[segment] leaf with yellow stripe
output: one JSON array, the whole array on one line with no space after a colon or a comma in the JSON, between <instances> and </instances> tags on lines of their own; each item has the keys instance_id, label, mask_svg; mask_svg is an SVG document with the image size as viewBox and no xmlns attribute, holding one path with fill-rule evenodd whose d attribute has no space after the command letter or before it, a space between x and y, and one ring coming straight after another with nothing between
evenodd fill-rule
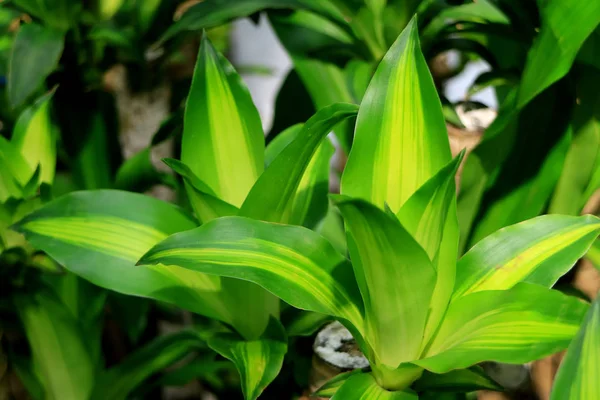
<instances>
[{"instance_id":1,"label":"leaf with yellow stripe","mask_svg":"<svg viewBox=\"0 0 600 400\"><path fill-rule=\"evenodd\" d=\"M362 325L362 304L350 264L321 236L305 228L264 222L241 217L222 217L195 229L173 235L155 246L140 259L139 264L158 264L179 266L190 270L250 281L261 286L295 307L335 316L349 321L359 329Z\"/></svg>"},{"instance_id":2,"label":"leaf with yellow stripe","mask_svg":"<svg viewBox=\"0 0 600 400\"><path fill-rule=\"evenodd\" d=\"M410 362L418 357L428 312L429 304L436 280L436 273L426 253L393 215L391 216L373 205L362 200L353 199L343 196L332 197L343 217L346 225L348 245L356 279L365 305L365 330L366 340L372 348L377 362L391 368L396 368L403 362Z\"/></svg>"},{"instance_id":3,"label":"leaf with yellow stripe","mask_svg":"<svg viewBox=\"0 0 600 400\"><path fill-rule=\"evenodd\" d=\"M134 267L137 260L154 245L173 233L194 228L196 224L193 218L177 207L143 195L112 190L74 192L51 202L19 222L14 228L25 235L29 242L36 248L44 251L70 271L99 286L125 294L146 297L174 304L194 312L229 323L233 320L221 287L220 280L216 277L197 273L173 266L161 267Z\"/></svg>"},{"instance_id":4,"label":"leaf with yellow stripe","mask_svg":"<svg viewBox=\"0 0 600 400\"><path fill-rule=\"evenodd\" d=\"M534 284L520 283L511 289L483 291L466 295L451 303L436 335L420 359L412 362L430 371L437 373L445 373L453 369L466 368L482 361L492 361L508 363L526 363L557 352L566 348L577 331L589 306L578 299Z\"/></svg>"},{"instance_id":5,"label":"leaf with yellow stripe","mask_svg":"<svg viewBox=\"0 0 600 400\"><path fill-rule=\"evenodd\" d=\"M353 146L342 179L341 190L342 194L364 199L382 208L386 202L393 212L397 212L410 196L439 170L451 160L448 138L440 101L427 65L419 46L417 23L414 17L382 60L364 96L358 115Z\"/></svg>"},{"instance_id":6,"label":"leaf with yellow stripe","mask_svg":"<svg viewBox=\"0 0 600 400\"><path fill-rule=\"evenodd\" d=\"M552 400L592 400L600 398L600 358L600 297L592 305L585 320L576 336L570 345L558 371L550 398Z\"/></svg>"},{"instance_id":7,"label":"leaf with yellow stripe","mask_svg":"<svg viewBox=\"0 0 600 400\"><path fill-rule=\"evenodd\" d=\"M300 198L304 189L303 185L309 185L312 177L307 177L307 169L311 167L311 162L324 139L334 126L343 121L356 115L358 107L352 104L338 103L321 109L307 121L295 139L287 146L281 152L271 163L253 187L241 208L239 215L271 222L290 222L295 202L297 207L295 211L298 219L306 212L302 209L311 198Z\"/></svg>"},{"instance_id":8,"label":"leaf with yellow stripe","mask_svg":"<svg viewBox=\"0 0 600 400\"><path fill-rule=\"evenodd\" d=\"M527 282L550 287L563 275L568 272L578 259L585 254L600 232L600 219L590 215L578 217L555 215L545 215L501 229L479 242L460 259L457 266L456 281L453 299L479 291L509 289L519 282Z\"/></svg>"},{"instance_id":9,"label":"leaf with yellow stripe","mask_svg":"<svg viewBox=\"0 0 600 400\"><path fill-rule=\"evenodd\" d=\"M455 175L464 153L458 156L430 179L410 197L400 210L397 215L404 228L409 232L427 253L437 273L436 284L430 303L430 308L424 342L427 342L437 327L446 309L452 294L456 272L456 265L458 254L459 231L456 210L456 198Z\"/></svg>"},{"instance_id":10,"label":"leaf with yellow stripe","mask_svg":"<svg viewBox=\"0 0 600 400\"><path fill-rule=\"evenodd\" d=\"M331 400L418 400L418 395L411 391L388 391L378 385L373 375L368 373L354 374L347 379L339 389L338 388Z\"/></svg>"},{"instance_id":11,"label":"leaf with yellow stripe","mask_svg":"<svg viewBox=\"0 0 600 400\"><path fill-rule=\"evenodd\" d=\"M243 340L234 334L226 333L218 333L209 339L208 344L213 350L234 363L240 375L243 393L246 400L256 400L263 391L278 375L283 363L284 357L287 351L287 338L284 330L278 320L271 318L268 326L259 339L250 341Z\"/></svg>"},{"instance_id":12,"label":"leaf with yellow stripe","mask_svg":"<svg viewBox=\"0 0 600 400\"><path fill-rule=\"evenodd\" d=\"M205 183L218 198L237 207L241 206L250 190L264 169L264 135L258 112L245 85L230 63L216 51L204 34L185 109L181 159L201 181Z\"/></svg>"}]
</instances>

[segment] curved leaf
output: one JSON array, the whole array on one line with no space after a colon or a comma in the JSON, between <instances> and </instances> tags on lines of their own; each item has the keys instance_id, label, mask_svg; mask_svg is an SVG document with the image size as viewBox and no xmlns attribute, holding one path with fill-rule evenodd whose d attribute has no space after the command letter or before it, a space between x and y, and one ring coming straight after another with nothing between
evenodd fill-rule
<instances>
[{"instance_id":1,"label":"curved leaf","mask_svg":"<svg viewBox=\"0 0 600 400\"><path fill-rule=\"evenodd\" d=\"M340 196L335 196L334 201L344 217L353 268L365 306L365 336L379 362L395 369L400 363L414 360L418 356L425 327L431 297L435 283L435 270L425 252L394 216L390 216L373 205L361 200L355 200Z\"/></svg>"},{"instance_id":2,"label":"curved leaf","mask_svg":"<svg viewBox=\"0 0 600 400\"><path fill-rule=\"evenodd\" d=\"M563 275L570 270L577 260L585 254L600 232L600 219L592 216L577 217L553 215L545 215L504 228L482 240L460 259L457 266L456 281L453 299L479 291L509 289L519 282L526 282L551 287Z\"/></svg>"},{"instance_id":3,"label":"curved leaf","mask_svg":"<svg viewBox=\"0 0 600 400\"><path fill-rule=\"evenodd\" d=\"M99 286L125 294L150 298L171 303L194 312L229 323L232 319L221 290L220 282L217 277L195 273L174 266L160 267L135 267L135 263L147 250L170 234L196 227L194 220L180 209L172 205L143 195L112 190L74 192L51 202L19 222L14 228L25 235L33 246L44 251L73 273Z\"/></svg>"},{"instance_id":4,"label":"curved leaf","mask_svg":"<svg viewBox=\"0 0 600 400\"><path fill-rule=\"evenodd\" d=\"M240 217L223 217L212 221L198 228L172 236L157 245L141 258L138 264L152 264L175 265L197 271L251 281L258 284L295 307L331 315L348 320L358 328L362 327L362 305L350 265L327 241L317 234L305 228L264 222Z\"/></svg>"},{"instance_id":5,"label":"curved leaf","mask_svg":"<svg viewBox=\"0 0 600 400\"><path fill-rule=\"evenodd\" d=\"M585 320L576 336L570 345L558 371L550 398L552 400L566 400L595 399L600 397L600 382L598 378L600 371L600 322L600 300L596 300L588 312Z\"/></svg>"},{"instance_id":6,"label":"curved leaf","mask_svg":"<svg viewBox=\"0 0 600 400\"><path fill-rule=\"evenodd\" d=\"M566 348L575 334L588 309L587 305L576 298L532 284L521 283L508 290L483 291L466 295L451 303L434 340L424 354L424 358L412 362L435 373L444 373L454 369L465 368L483 361L492 361L510 363L525 363L538 359Z\"/></svg>"},{"instance_id":7,"label":"curved leaf","mask_svg":"<svg viewBox=\"0 0 600 400\"><path fill-rule=\"evenodd\" d=\"M355 115L357 110L357 105L339 103L323 108L308 120L297 136L272 162L253 187L240 210L240 215L271 222L288 222L292 211L295 195L302 184L303 177L319 145L335 125L342 121Z\"/></svg>"},{"instance_id":8,"label":"curved leaf","mask_svg":"<svg viewBox=\"0 0 600 400\"><path fill-rule=\"evenodd\" d=\"M111 399L118 400L125 400L134 389L151 376L187 355L203 343L198 334L191 331L182 331L174 334L159 337L134 352L117 365L104 372L97 381L90 399L95 400Z\"/></svg>"},{"instance_id":9,"label":"curved leaf","mask_svg":"<svg viewBox=\"0 0 600 400\"><path fill-rule=\"evenodd\" d=\"M259 115L246 87L229 62L215 50L204 34L185 109L181 159L201 181L205 183L218 198L237 207L241 206L249 191L264 168L264 135Z\"/></svg>"},{"instance_id":10,"label":"curved leaf","mask_svg":"<svg viewBox=\"0 0 600 400\"><path fill-rule=\"evenodd\" d=\"M503 391L503 387L496 382L491 378L485 374L484 369L478 366L474 366L466 369L457 369L444 374L437 374L425 371L420 379L413 384L413 389L419 392L425 391L450 392L469 392L477 390L482 390Z\"/></svg>"},{"instance_id":11,"label":"curved leaf","mask_svg":"<svg viewBox=\"0 0 600 400\"><path fill-rule=\"evenodd\" d=\"M333 396L338 390L350 377L354 375L363 373L363 371L359 369L355 369L350 371L341 373L335 376L329 380L324 384L315 392L312 394L316 397L320 397L329 398Z\"/></svg>"},{"instance_id":12,"label":"curved leaf","mask_svg":"<svg viewBox=\"0 0 600 400\"><path fill-rule=\"evenodd\" d=\"M256 400L262 392L277 376L282 366L284 357L287 351L287 338L282 326L276 319L272 317L265 331L258 340L246 341L232 334L217 334L209 339L208 345L216 352L234 363L240 374L244 396L245 400Z\"/></svg>"},{"instance_id":13,"label":"curved leaf","mask_svg":"<svg viewBox=\"0 0 600 400\"><path fill-rule=\"evenodd\" d=\"M451 159L448 138L440 101L428 68L419 46L416 20L414 18L392 46L379 65L362 101L357 120L354 142L342 179L341 194L365 199L381 208L387 203L393 212L397 212L408 198Z\"/></svg>"}]
</instances>

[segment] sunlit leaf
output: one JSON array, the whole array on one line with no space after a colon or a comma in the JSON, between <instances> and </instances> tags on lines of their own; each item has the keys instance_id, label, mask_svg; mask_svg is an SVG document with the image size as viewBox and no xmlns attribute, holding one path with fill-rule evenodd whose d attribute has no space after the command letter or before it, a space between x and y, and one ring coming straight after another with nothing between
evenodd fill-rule
<instances>
[{"instance_id":1,"label":"sunlit leaf","mask_svg":"<svg viewBox=\"0 0 600 400\"><path fill-rule=\"evenodd\" d=\"M354 374L347 379L339 389L338 388L331 400L418 400L418 395L411 391L387 391L378 385L373 375L364 373Z\"/></svg>"}]
</instances>

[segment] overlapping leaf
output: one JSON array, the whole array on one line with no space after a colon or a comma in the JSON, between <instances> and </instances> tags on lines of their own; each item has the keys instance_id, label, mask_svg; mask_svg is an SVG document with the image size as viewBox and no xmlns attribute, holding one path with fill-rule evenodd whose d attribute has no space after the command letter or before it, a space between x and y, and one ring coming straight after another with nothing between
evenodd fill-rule
<instances>
[{"instance_id":1,"label":"overlapping leaf","mask_svg":"<svg viewBox=\"0 0 600 400\"><path fill-rule=\"evenodd\" d=\"M342 180L341 190L343 194L364 199L382 208L386 202L393 212L397 212L410 196L451 159L446 129L439 99L426 63L419 46L416 20L413 19L389 50L381 62L366 92L358 115L354 143Z\"/></svg>"},{"instance_id":2,"label":"overlapping leaf","mask_svg":"<svg viewBox=\"0 0 600 400\"><path fill-rule=\"evenodd\" d=\"M365 373L351 375L336 392L332 398L332 400L417 400L418 397L416 393L409 391L387 391L378 385L373 375Z\"/></svg>"},{"instance_id":3,"label":"overlapping leaf","mask_svg":"<svg viewBox=\"0 0 600 400\"><path fill-rule=\"evenodd\" d=\"M600 220L592 216L577 217L554 215L546 215L504 228L482 240L460 259L457 266L456 281L453 298L456 299L467 294L480 291L509 289L519 282L527 282L551 287L563 275L570 270L577 260L585 254L600 232Z\"/></svg>"}]
</instances>

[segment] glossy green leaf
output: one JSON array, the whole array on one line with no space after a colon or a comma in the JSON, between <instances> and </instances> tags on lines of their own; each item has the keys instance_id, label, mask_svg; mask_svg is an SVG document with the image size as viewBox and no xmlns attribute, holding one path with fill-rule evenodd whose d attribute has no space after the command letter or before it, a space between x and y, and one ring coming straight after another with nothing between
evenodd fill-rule
<instances>
[{"instance_id":1,"label":"glossy green leaf","mask_svg":"<svg viewBox=\"0 0 600 400\"><path fill-rule=\"evenodd\" d=\"M573 127L573 140L567 153L564 166L549 207L549 212L574 215L580 214L590 196L599 186L593 180L593 176L600 167L600 97L595 89L600 83L600 72L592 68L581 68L577 83L577 102L572 119Z\"/></svg>"},{"instance_id":2,"label":"glossy green leaf","mask_svg":"<svg viewBox=\"0 0 600 400\"><path fill-rule=\"evenodd\" d=\"M467 294L481 291L509 289L519 282L526 282L551 287L563 275L568 272L578 259L585 254L600 232L600 219L592 216L577 217L556 215L546 215L504 228L482 240L460 259L457 266L456 281L453 298L456 299Z\"/></svg>"},{"instance_id":3,"label":"glossy green leaf","mask_svg":"<svg viewBox=\"0 0 600 400\"><path fill-rule=\"evenodd\" d=\"M335 251L327 241L317 234L305 228L257 221L241 217L223 217L212 221L198 228L171 236L151 249L138 263L143 264L175 265L197 271L251 281L258 284L295 307L331 315L348 320L358 328L362 327L362 305L350 265L345 258Z\"/></svg>"},{"instance_id":4,"label":"glossy green leaf","mask_svg":"<svg viewBox=\"0 0 600 400\"><path fill-rule=\"evenodd\" d=\"M163 160L166 164L183 178L188 190L188 198L194 210L199 221L203 223L222 216L238 215L238 208L218 198L210 188L196 176L186 164L178 160L168 158Z\"/></svg>"},{"instance_id":5,"label":"glossy green leaf","mask_svg":"<svg viewBox=\"0 0 600 400\"><path fill-rule=\"evenodd\" d=\"M451 303L434 339L421 359L412 362L435 373L444 373L454 369L465 368L483 361L492 361L510 363L524 363L542 358L566 348L575 334L588 309L587 305L576 298L567 296L557 291L550 290L534 284L520 283L508 290L483 291L466 295Z\"/></svg>"},{"instance_id":6,"label":"glossy green leaf","mask_svg":"<svg viewBox=\"0 0 600 400\"><path fill-rule=\"evenodd\" d=\"M272 139L267 146L265 150L265 167L268 168L269 166L275 159L289 144L295 140L304 127L304 123L297 123L285 129Z\"/></svg>"},{"instance_id":7,"label":"glossy green leaf","mask_svg":"<svg viewBox=\"0 0 600 400\"><path fill-rule=\"evenodd\" d=\"M88 399L94 384L96 368L86 342L85 337L77 321L64 305L50 292L41 290L30 294L17 296L14 301L24 327L27 338L31 348L33 360L39 371L39 377L43 386L46 399Z\"/></svg>"},{"instance_id":8,"label":"glossy green leaf","mask_svg":"<svg viewBox=\"0 0 600 400\"><path fill-rule=\"evenodd\" d=\"M55 173L56 155L56 143L57 135L55 126L52 121L51 116L51 100L55 91L52 91L38 99L32 106L24 110L20 115L15 125L11 141L13 145L21 154L27 163L32 174L39 165L41 169L40 182L51 184Z\"/></svg>"},{"instance_id":9,"label":"glossy green leaf","mask_svg":"<svg viewBox=\"0 0 600 400\"><path fill-rule=\"evenodd\" d=\"M264 135L258 112L245 85L230 63L214 49L204 34L185 110L181 161L222 200L237 207L241 206L247 195L264 168Z\"/></svg>"},{"instance_id":10,"label":"glossy green leaf","mask_svg":"<svg viewBox=\"0 0 600 400\"><path fill-rule=\"evenodd\" d=\"M42 84L47 76L56 68L64 46L64 34L36 23L30 23L21 26L16 35L9 61L8 82L8 96L11 107L16 108L23 104Z\"/></svg>"},{"instance_id":11,"label":"glossy green leaf","mask_svg":"<svg viewBox=\"0 0 600 400\"><path fill-rule=\"evenodd\" d=\"M367 90L358 114L354 143L342 179L341 190L343 194L364 199L382 208L386 202L393 212L397 212L408 198L451 159L448 139L440 102L426 62L420 50L419 45L416 20L413 19L396 41L381 62Z\"/></svg>"},{"instance_id":12,"label":"glossy green leaf","mask_svg":"<svg viewBox=\"0 0 600 400\"><path fill-rule=\"evenodd\" d=\"M336 392L332 398L332 400L417 400L418 398L417 394L413 392L399 391L390 392L384 389L378 385L373 375L365 373L351 375Z\"/></svg>"},{"instance_id":13,"label":"glossy green leaf","mask_svg":"<svg viewBox=\"0 0 600 400\"><path fill-rule=\"evenodd\" d=\"M367 341L373 349L377 362L392 368L398 367L400 363L414 360L418 355L425 327L430 299L434 289L436 274L431 262L425 252L394 216L390 216L373 205L361 200L353 200L340 195L333 199L341 212L346 225L349 248L355 274L365 306L365 332Z\"/></svg>"},{"instance_id":14,"label":"glossy green leaf","mask_svg":"<svg viewBox=\"0 0 600 400\"><path fill-rule=\"evenodd\" d=\"M550 0L539 3L541 16L541 27L540 32L529 52L519 91L518 104L520 109L545 89L565 75L570 68L580 48L585 40L600 23L600 3L595 1L584 2L576 7L564 0Z\"/></svg>"},{"instance_id":15,"label":"glossy green leaf","mask_svg":"<svg viewBox=\"0 0 600 400\"><path fill-rule=\"evenodd\" d=\"M552 400L591 400L600 397L600 383L598 379L600 372L600 353L599 349L600 341L600 300L596 300L590 309L582 326L570 345L558 371L550 398Z\"/></svg>"},{"instance_id":16,"label":"glossy green leaf","mask_svg":"<svg viewBox=\"0 0 600 400\"><path fill-rule=\"evenodd\" d=\"M355 369L347 372L341 373L335 376L328 381L319 388L313 395L317 397L331 398L338 390L350 377L354 375L363 373L363 371L359 369Z\"/></svg>"},{"instance_id":17,"label":"glossy green leaf","mask_svg":"<svg viewBox=\"0 0 600 400\"><path fill-rule=\"evenodd\" d=\"M53 201L18 223L15 228L24 234L30 243L38 249L43 250L70 271L99 286L125 294L146 297L175 304L181 307L228 323L232 322L230 310L226 307L219 278L196 273L174 266L154 267L135 267L135 263L147 250L170 234L196 227L195 221L181 209L153 198L133 193L110 190L73 192Z\"/></svg>"},{"instance_id":18,"label":"glossy green leaf","mask_svg":"<svg viewBox=\"0 0 600 400\"><path fill-rule=\"evenodd\" d=\"M305 171L311 167L311 159L320 160L312 157L324 139L334 126L344 120L356 115L357 105L339 103L323 108L308 120L293 142L288 145L271 163L252 188L240 210L240 215L271 222L289 222L294 206L294 201L298 201L299 210L296 215L305 213L301 208L310 204L310 198L299 199L296 193L305 189L304 185L310 186L314 177L319 177L316 173L312 176L305 175ZM323 166L323 158L321 158L321 166Z\"/></svg>"},{"instance_id":19,"label":"glossy green leaf","mask_svg":"<svg viewBox=\"0 0 600 400\"><path fill-rule=\"evenodd\" d=\"M118 400L128 399L131 391L153 375L186 356L203 343L198 334L192 331L182 331L172 334L158 337L149 343L138 349L128 356L120 363L104 372L99 376L90 399L95 400L113 399Z\"/></svg>"},{"instance_id":20,"label":"glossy green leaf","mask_svg":"<svg viewBox=\"0 0 600 400\"><path fill-rule=\"evenodd\" d=\"M474 366L466 369L457 369L444 374L437 374L425 371L420 379L413 384L413 389L419 392L425 391L450 392L471 392L477 390L482 390L503 391L503 387L485 374L484 369L478 366Z\"/></svg>"},{"instance_id":21,"label":"glossy green leaf","mask_svg":"<svg viewBox=\"0 0 600 400\"><path fill-rule=\"evenodd\" d=\"M246 341L232 334L217 334L209 339L208 345L216 352L234 363L239 372L242 384L242 390L246 400L256 400L262 392L277 376L282 366L284 357L287 351L287 338L282 326L276 319L272 318L264 333L258 340Z\"/></svg>"},{"instance_id":22,"label":"glossy green leaf","mask_svg":"<svg viewBox=\"0 0 600 400\"><path fill-rule=\"evenodd\" d=\"M415 239L427 253L437 273L436 284L431 301L424 342L427 342L437 327L445 311L452 293L456 271L459 235L456 214L456 200L455 175L464 153L452 161L429 180L410 197L396 215L404 227Z\"/></svg>"}]
</instances>

